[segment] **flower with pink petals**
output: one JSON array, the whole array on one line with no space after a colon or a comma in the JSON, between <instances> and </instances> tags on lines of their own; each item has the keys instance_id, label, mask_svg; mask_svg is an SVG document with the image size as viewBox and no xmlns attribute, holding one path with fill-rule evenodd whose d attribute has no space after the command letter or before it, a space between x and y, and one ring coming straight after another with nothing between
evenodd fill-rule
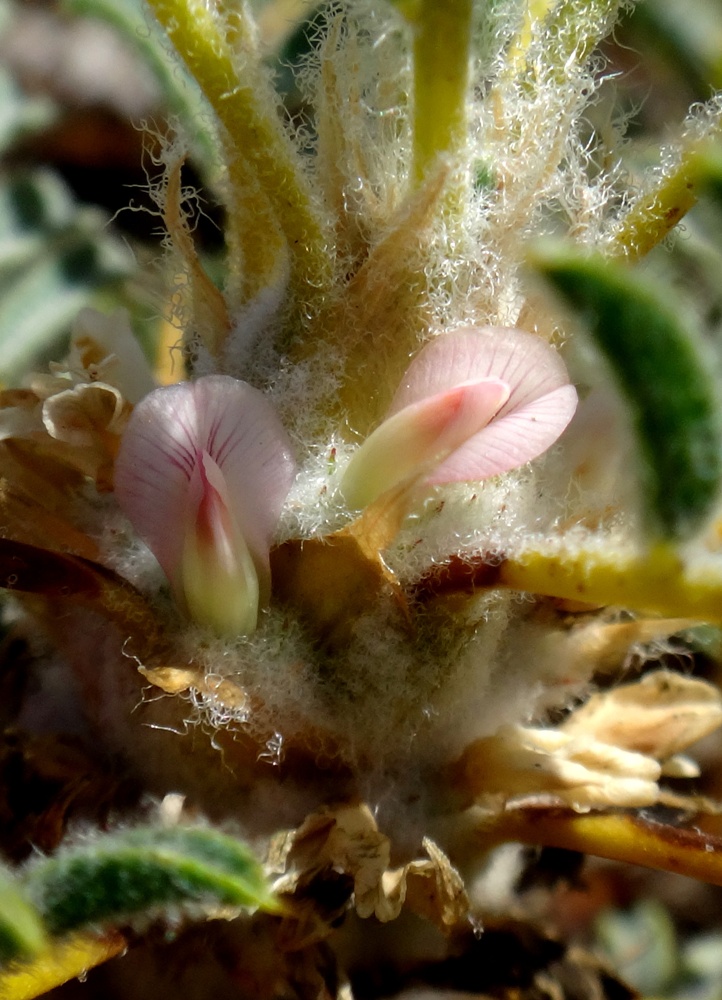
<instances>
[{"instance_id":1,"label":"flower with pink petals","mask_svg":"<svg viewBox=\"0 0 722 1000\"><path fill-rule=\"evenodd\" d=\"M154 390L136 406L123 438L116 465L115 490L119 503L140 536L148 544L170 581L180 606L195 620L223 634L247 634L255 629L259 609L268 599L270 591L269 547L284 501L296 473L287 434L269 401L260 391L234 378L217 375Z\"/></svg>"},{"instance_id":2,"label":"flower with pink petals","mask_svg":"<svg viewBox=\"0 0 722 1000\"><path fill-rule=\"evenodd\" d=\"M422 482L431 485L454 482L482 480L519 467L546 451L557 439L574 415L578 399L558 352L535 335L513 328L463 328L439 337L424 347L408 368L385 419L354 454L342 477L341 492L352 509L365 507L389 489L406 483L410 487Z\"/></svg>"}]
</instances>

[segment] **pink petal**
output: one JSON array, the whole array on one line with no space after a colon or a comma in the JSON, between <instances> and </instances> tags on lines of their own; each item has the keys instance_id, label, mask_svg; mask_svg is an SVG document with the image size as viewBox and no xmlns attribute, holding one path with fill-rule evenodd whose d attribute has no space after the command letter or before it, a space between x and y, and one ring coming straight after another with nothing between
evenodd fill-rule
<instances>
[{"instance_id":1,"label":"pink petal","mask_svg":"<svg viewBox=\"0 0 722 1000\"><path fill-rule=\"evenodd\" d=\"M577 403L577 395L573 386L565 385L505 415L506 405L497 418L480 432L472 437L435 468L426 482L433 484L449 482L483 480L521 466L542 454L556 441L573 416Z\"/></svg>"},{"instance_id":2,"label":"pink petal","mask_svg":"<svg viewBox=\"0 0 722 1000\"><path fill-rule=\"evenodd\" d=\"M508 398L509 387L497 378L458 385L407 406L385 420L363 443L353 456L341 480L340 489L350 508L360 509L394 486L423 477L490 422Z\"/></svg>"},{"instance_id":3,"label":"pink petal","mask_svg":"<svg viewBox=\"0 0 722 1000\"><path fill-rule=\"evenodd\" d=\"M239 380L220 375L204 377L194 382L196 403L200 415L201 435L208 443L207 450L222 471L226 482L230 505L254 557L263 553L265 560L285 499L297 473L290 440L272 404L260 391Z\"/></svg>"},{"instance_id":4,"label":"pink petal","mask_svg":"<svg viewBox=\"0 0 722 1000\"><path fill-rule=\"evenodd\" d=\"M510 397L500 412L501 416L569 382L567 371L558 353L538 336L515 328L495 327L470 327L456 330L439 336L427 344L411 363L391 403L388 416L416 401L464 382L488 378L502 379L511 387Z\"/></svg>"},{"instance_id":5,"label":"pink petal","mask_svg":"<svg viewBox=\"0 0 722 1000\"><path fill-rule=\"evenodd\" d=\"M425 346L409 367L390 407L390 415L426 396L458 382L485 377L502 379L510 385L509 398L492 421L441 462L428 478L430 484L485 479L523 465L548 449L560 435L573 416L577 401L576 391L570 384L564 363L555 350L537 336L515 328L484 327L460 329L438 337Z\"/></svg>"},{"instance_id":6,"label":"pink petal","mask_svg":"<svg viewBox=\"0 0 722 1000\"><path fill-rule=\"evenodd\" d=\"M122 440L115 471L115 490L119 503L141 538L149 545L167 576L175 586L182 560L185 530L189 517L194 517L200 496L197 484L192 488L196 467L205 451L221 471L226 488L224 499L262 575L267 565L269 544L286 496L296 472L288 437L270 403L260 391L231 377L217 375L154 390L136 406Z\"/></svg>"}]
</instances>

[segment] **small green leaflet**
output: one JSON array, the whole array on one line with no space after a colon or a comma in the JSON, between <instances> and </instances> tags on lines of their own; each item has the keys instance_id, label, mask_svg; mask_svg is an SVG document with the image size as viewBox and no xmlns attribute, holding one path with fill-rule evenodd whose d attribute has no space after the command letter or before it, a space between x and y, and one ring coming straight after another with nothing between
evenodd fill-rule
<instances>
[{"instance_id":1,"label":"small green leaflet","mask_svg":"<svg viewBox=\"0 0 722 1000\"><path fill-rule=\"evenodd\" d=\"M144 921L172 913L186 912L192 916L204 911L211 912L219 906L276 909L276 904L264 877L261 866L246 844L209 828L180 826L169 828L138 828L107 836L74 847L62 849L54 856L33 862L24 875L24 889L41 914L49 932L58 935L92 926L140 919Z\"/></svg>"}]
</instances>

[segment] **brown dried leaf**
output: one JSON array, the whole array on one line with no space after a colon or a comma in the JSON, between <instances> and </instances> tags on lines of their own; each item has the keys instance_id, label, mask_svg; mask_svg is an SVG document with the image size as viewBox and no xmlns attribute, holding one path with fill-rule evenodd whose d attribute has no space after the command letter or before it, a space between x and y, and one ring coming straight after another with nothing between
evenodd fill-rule
<instances>
[{"instance_id":1,"label":"brown dried leaf","mask_svg":"<svg viewBox=\"0 0 722 1000\"><path fill-rule=\"evenodd\" d=\"M189 291L192 302L194 329L203 331L205 345L212 354L216 355L221 351L231 325L227 307L223 296L208 276L198 256L183 207L183 193L181 181L182 157L178 159L168 167L163 206L163 217L174 248L179 252L187 270L189 282Z\"/></svg>"},{"instance_id":2,"label":"brown dried leaf","mask_svg":"<svg viewBox=\"0 0 722 1000\"><path fill-rule=\"evenodd\" d=\"M124 579L100 564L78 556L53 551L7 538L0 538L0 587L17 593L38 595L46 600L63 600L91 605L98 612L105 615L138 641L139 654L144 649L159 655L165 643L154 612L142 595Z\"/></svg>"},{"instance_id":3,"label":"brown dried leaf","mask_svg":"<svg viewBox=\"0 0 722 1000\"><path fill-rule=\"evenodd\" d=\"M203 671L189 667L159 666L139 666L139 672L151 683L167 693L173 695L185 692L192 688L207 696L217 699L227 708L236 709L248 708L249 698L245 690L230 679L206 675Z\"/></svg>"},{"instance_id":4,"label":"brown dried leaf","mask_svg":"<svg viewBox=\"0 0 722 1000\"><path fill-rule=\"evenodd\" d=\"M450 781L471 798L501 809L506 801L519 796L551 796L580 811L611 806L636 807L652 805L657 801L659 792L657 784L661 771L659 763L650 757L622 749L586 736L573 736L556 729L541 729L508 725L500 728L495 735L472 742L451 769Z\"/></svg>"},{"instance_id":5,"label":"brown dried leaf","mask_svg":"<svg viewBox=\"0 0 722 1000\"><path fill-rule=\"evenodd\" d=\"M0 481L0 516L5 527L4 534L18 541L71 552L89 559L97 559L99 552L97 543L63 516L56 513L41 500L36 499L44 494L31 496L14 482L3 477Z\"/></svg>"},{"instance_id":6,"label":"brown dried leaf","mask_svg":"<svg viewBox=\"0 0 722 1000\"><path fill-rule=\"evenodd\" d=\"M361 804L324 810L311 814L297 832L276 838L269 860L272 870L286 872L276 884L277 891L297 896L303 891L304 903L313 902L314 882L331 871L350 875L353 880L353 905L360 918L374 916L383 923L395 919L405 904L415 913L431 921L446 933L468 917L469 905L461 878L442 851L430 839L423 842L428 856L394 869L390 868L391 843L380 831L368 807ZM306 905L304 924L307 930L311 923Z\"/></svg>"},{"instance_id":7,"label":"brown dried leaf","mask_svg":"<svg viewBox=\"0 0 722 1000\"><path fill-rule=\"evenodd\" d=\"M667 670L659 670L648 674L637 681L594 695L558 728L569 735L591 738L662 760L677 754L722 725L722 694L709 683Z\"/></svg>"},{"instance_id":8,"label":"brown dried leaf","mask_svg":"<svg viewBox=\"0 0 722 1000\"><path fill-rule=\"evenodd\" d=\"M407 890L406 895L406 904L412 912L431 921L443 930L451 930L459 926L469 917L469 900L466 893L463 880L448 858L432 840L425 838L422 844L429 857L428 861L416 861L408 865L406 871Z\"/></svg>"},{"instance_id":9,"label":"brown dried leaf","mask_svg":"<svg viewBox=\"0 0 722 1000\"><path fill-rule=\"evenodd\" d=\"M326 652L343 651L351 639L355 623L361 615L370 610L383 598L397 604L401 616L405 616L405 601L399 584L365 534L351 527L322 539L290 540L271 551L271 566L274 597L296 609Z\"/></svg>"}]
</instances>

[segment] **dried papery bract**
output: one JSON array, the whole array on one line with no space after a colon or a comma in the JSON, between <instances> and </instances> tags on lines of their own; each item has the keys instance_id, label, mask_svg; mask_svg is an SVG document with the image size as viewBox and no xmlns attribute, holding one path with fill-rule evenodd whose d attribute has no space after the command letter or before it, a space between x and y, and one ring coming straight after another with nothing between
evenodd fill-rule
<instances>
[{"instance_id":1,"label":"dried papery bract","mask_svg":"<svg viewBox=\"0 0 722 1000\"><path fill-rule=\"evenodd\" d=\"M537 337L515 328L464 328L438 337L425 347L407 369L385 420L360 447L345 470L341 485L342 494L351 508L365 507L383 493L402 482L435 484L486 479L524 464L544 452L556 440L572 418L578 398L558 353Z\"/></svg>"},{"instance_id":2,"label":"dried papery bract","mask_svg":"<svg viewBox=\"0 0 722 1000\"><path fill-rule=\"evenodd\" d=\"M247 384L227 376L209 376L193 382L157 389L137 406L122 442L116 467L115 490L120 504L138 533L150 547L170 581L180 606L195 620L225 634L247 633L254 630L259 606L268 599L270 587L268 556L271 538L296 470L289 440L273 408L263 394Z\"/></svg>"}]
</instances>

